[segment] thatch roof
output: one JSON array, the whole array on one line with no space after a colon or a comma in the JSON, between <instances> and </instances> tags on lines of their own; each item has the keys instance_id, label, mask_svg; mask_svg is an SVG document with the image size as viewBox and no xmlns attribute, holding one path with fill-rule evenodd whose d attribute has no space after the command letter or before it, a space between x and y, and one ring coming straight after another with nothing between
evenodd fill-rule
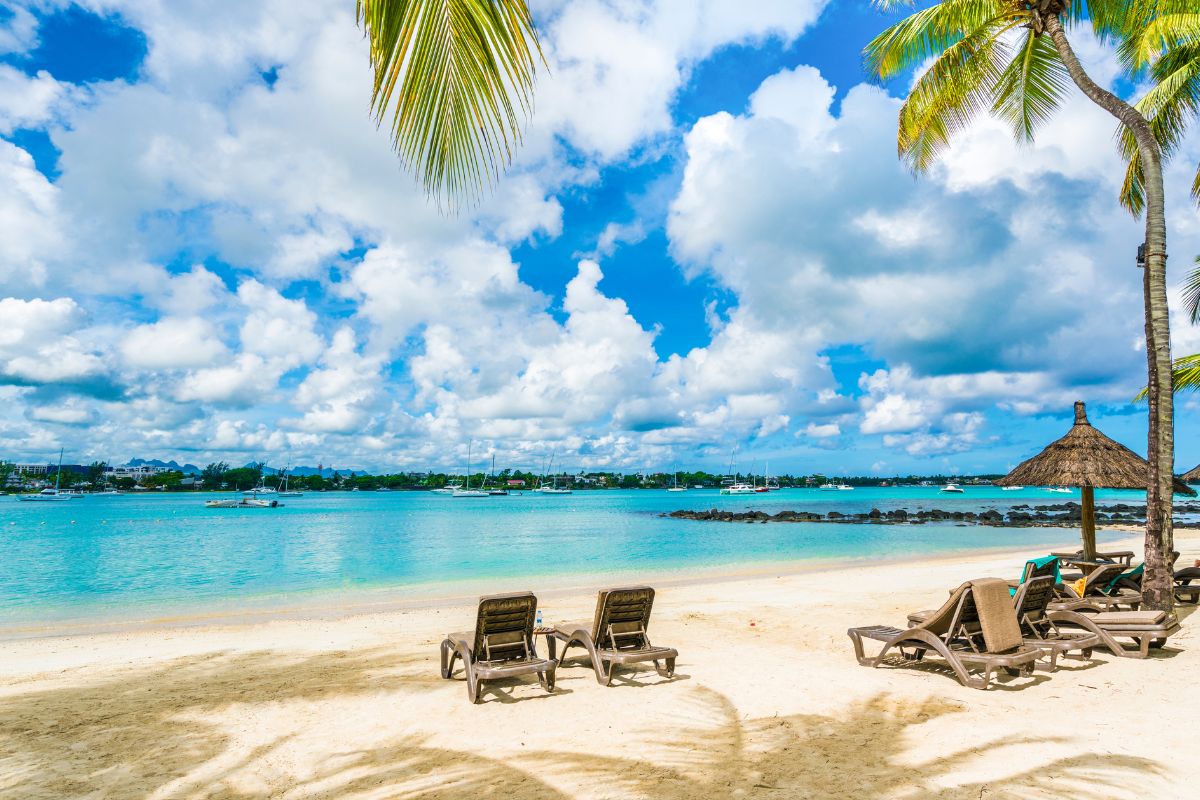
<instances>
[{"instance_id":1,"label":"thatch roof","mask_svg":"<svg viewBox=\"0 0 1200 800\"><path fill-rule=\"evenodd\" d=\"M1180 476L1180 480L1186 483L1200 483L1200 464L1198 466Z\"/></svg>"},{"instance_id":2,"label":"thatch roof","mask_svg":"<svg viewBox=\"0 0 1200 800\"><path fill-rule=\"evenodd\" d=\"M1063 486L1090 486L1097 488L1146 489L1148 480L1149 468L1148 462L1126 447L1111 439L1090 425L1087 419L1084 402L1075 402L1075 423L1066 435L1049 445L1040 453L1022 463L1002 479L995 482L999 485ZM1194 495L1194 491L1176 479L1175 492Z\"/></svg>"}]
</instances>

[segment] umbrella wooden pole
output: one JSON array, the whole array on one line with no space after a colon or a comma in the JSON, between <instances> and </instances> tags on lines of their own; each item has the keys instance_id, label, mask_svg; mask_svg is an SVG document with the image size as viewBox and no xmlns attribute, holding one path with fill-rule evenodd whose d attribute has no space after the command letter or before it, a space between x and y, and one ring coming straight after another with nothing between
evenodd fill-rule
<instances>
[{"instance_id":1,"label":"umbrella wooden pole","mask_svg":"<svg viewBox=\"0 0 1200 800\"><path fill-rule=\"evenodd\" d=\"M1095 511L1094 500L1094 488L1090 485L1083 485L1082 492L1081 525L1082 530L1083 560L1094 560L1096 555Z\"/></svg>"}]
</instances>

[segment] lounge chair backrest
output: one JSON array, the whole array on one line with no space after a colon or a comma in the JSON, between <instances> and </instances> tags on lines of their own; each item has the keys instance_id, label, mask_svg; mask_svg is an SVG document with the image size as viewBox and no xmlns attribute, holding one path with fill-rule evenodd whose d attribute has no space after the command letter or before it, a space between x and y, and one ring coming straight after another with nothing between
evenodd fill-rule
<instances>
[{"instance_id":1,"label":"lounge chair backrest","mask_svg":"<svg viewBox=\"0 0 1200 800\"><path fill-rule=\"evenodd\" d=\"M528 592L480 597L472 656L477 661L505 661L529 656L532 652L532 639L538 598Z\"/></svg>"},{"instance_id":2,"label":"lounge chair backrest","mask_svg":"<svg viewBox=\"0 0 1200 800\"><path fill-rule=\"evenodd\" d=\"M993 577L971 581L969 591L988 652L995 653L1004 652L1019 647L1022 643L1021 632L1007 582Z\"/></svg>"},{"instance_id":3,"label":"lounge chair backrest","mask_svg":"<svg viewBox=\"0 0 1200 800\"><path fill-rule=\"evenodd\" d=\"M1013 600L1014 607L1019 621L1022 625L1034 626L1044 620L1048 604L1054 599L1054 579L1050 576L1043 576L1030 579L1020 586Z\"/></svg>"},{"instance_id":4,"label":"lounge chair backrest","mask_svg":"<svg viewBox=\"0 0 1200 800\"><path fill-rule=\"evenodd\" d=\"M1103 564L1092 571L1087 577L1084 585L1083 596L1102 594L1109 584L1123 572L1123 567L1119 564Z\"/></svg>"},{"instance_id":5,"label":"lounge chair backrest","mask_svg":"<svg viewBox=\"0 0 1200 800\"><path fill-rule=\"evenodd\" d=\"M631 650L649 647L647 631L655 594L652 588L644 586L612 589L599 592L592 630L593 640L597 646L606 649Z\"/></svg>"},{"instance_id":6,"label":"lounge chair backrest","mask_svg":"<svg viewBox=\"0 0 1200 800\"><path fill-rule=\"evenodd\" d=\"M958 633L963 626L978 619L974 609L974 604L966 602L970 581L954 589L942 606L931 614L918 626L942 638L950 638ZM969 619L963 619L964 612Z\"/></svg>"}]
</instances>

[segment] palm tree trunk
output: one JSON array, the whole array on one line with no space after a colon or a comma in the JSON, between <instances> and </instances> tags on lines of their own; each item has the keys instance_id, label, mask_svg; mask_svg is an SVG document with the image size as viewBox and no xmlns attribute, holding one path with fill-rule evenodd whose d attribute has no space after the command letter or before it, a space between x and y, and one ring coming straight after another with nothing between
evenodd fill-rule
<instances>
[{"instance_id":1,"label":"palm tree trunk","mask_svg":"<svg viewBox=\"0 0 1200 800\"><path fill-rule=\"evenodd\" d=\"M1147 495L1147 520L1145 542L1144 605L1168 611L1173 603L1172 576L1169 567L1169 554L1173 547L1172 511L1173 495L1173 406L1169 322L1165 280L1166 251L1165 201L1160 147L1144 117L1132 106L1095 83L1085 71L1073 51L1057 15L1049 15L1045 21L1045 27L1072 79L1086 96L1113 116L1133 134L1138 144L1142 167L1146 204L1146 260L1143 284L1146 321L1149 415L1148 458L1150 465Z\"/></svg>"}]
</instances>

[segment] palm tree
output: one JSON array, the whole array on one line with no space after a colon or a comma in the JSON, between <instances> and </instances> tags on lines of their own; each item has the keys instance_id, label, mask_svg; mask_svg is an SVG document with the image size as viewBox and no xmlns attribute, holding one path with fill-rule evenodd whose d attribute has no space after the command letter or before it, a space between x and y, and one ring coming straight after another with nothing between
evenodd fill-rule
<instances>
[{"instance_id":1,"label":"palm tree","mask_svg":"<svg viewBox=\"0 0 1200 800\"><path fill-rule=\"evenodd\" d=\"M1132 105L1095 83L1083 68L1070 44L1066 28L1088 25L1102 38L1132 39L1131 32L1153 15L1145 7L1155 0L1095 0L1073 3L1068 0L942 0L892 25L868 44L864 52L869 68L883 80L932 60L931 65L915 82L899 113L898 154L917 173L929 168L954 136L980 114L988 111L1011 125L1016 139L1031 142L1038 126L1055 110L1072 81L1089 99L1115 117L1136 143L1146 215L1144 294L1150 405L1148 447L1150 470L1147 506L1145 595L1148 606L1168 609L1173 601L1167 555L1173 543L1171 524L1173 465L1172 381L1165 272L1166 234L1161 147L1146 117ZM884 12L912 5L912 0L872 0Z\"/></svg>"},{"instance_id":2,"label":"palm tree","mask_svg":"<svg viewBox=\"0 0 1200 800\"><path fill-rule=\"evenodd\" d=\"M538 60L543 60L534 24L525 0L357 0L357 21L365 30L374 77L372 108L378 125L387 122L395 149L405 165L419 177L427 194L453 207L476 198L499 177L500 172L511 163L514 148L522 139L522 123L532 110L532 93Z\"/></svg>"}]
</instances>

